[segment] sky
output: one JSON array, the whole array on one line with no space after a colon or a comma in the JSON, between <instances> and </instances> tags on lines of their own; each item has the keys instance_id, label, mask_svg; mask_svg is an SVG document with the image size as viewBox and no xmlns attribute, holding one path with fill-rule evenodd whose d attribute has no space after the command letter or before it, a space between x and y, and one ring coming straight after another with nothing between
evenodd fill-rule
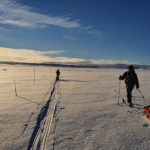
<instances>
[{"instance_id":1,"label":"sky","mask_svg":"<svg viewBox=\"0 0 150 150\"><path fill-rule=\"evenodd\" d=\"M149 29L150 25L150 4L149 0L96 0L30 0L0 0L0 61L32 61L33 56L36 56L36 60L40 62L60 61L67 62L74 61L78 62L107 63L122 63L139 64L150 65L150 53L149 49L150 45L150 33ZM31 60L28 60L30 56Z\"/></svg>"}]
</instances>

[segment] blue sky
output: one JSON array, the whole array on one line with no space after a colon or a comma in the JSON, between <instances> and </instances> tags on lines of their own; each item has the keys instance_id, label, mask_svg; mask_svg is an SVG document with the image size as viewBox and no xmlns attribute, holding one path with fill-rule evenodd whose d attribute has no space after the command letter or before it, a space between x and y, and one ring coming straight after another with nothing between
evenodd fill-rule
<instances>
[{"instance_id":1,"label":"blue sky","mask_svg":"<svg viewBox=\"0 0 150 150\"><path fill-rule=\"evenodd\" d=\"M25 51L31 50L40 51L40 52L45 51L48 53L42 53L38 54L55 58L60 60L65 58L71 60L81 60L102 63L113 63L111 62L122 63L127 62L127 63L150 64L150 2L147 0L86 0L0 0L0 48L8 48L14 50L21 49ZM57 52L55 53L49 53L51 52Z\"/></svg>"}]
</instances>

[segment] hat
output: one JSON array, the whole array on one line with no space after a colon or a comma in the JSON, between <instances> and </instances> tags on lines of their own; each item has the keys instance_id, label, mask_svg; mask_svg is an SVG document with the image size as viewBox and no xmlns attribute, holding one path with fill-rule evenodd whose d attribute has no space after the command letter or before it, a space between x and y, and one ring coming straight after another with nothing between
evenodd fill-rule
<instances>
[{"instance_id":1,"label":"hat","mask_svg":"<svg viewBox=\"0 0 150 150\"><path fill-rule=\"evenodd\" d=\"M128 66L129 71L130 70L134 70L134 69L133 65L129 65L131 66Z\"/></svg>"}]
</instances>

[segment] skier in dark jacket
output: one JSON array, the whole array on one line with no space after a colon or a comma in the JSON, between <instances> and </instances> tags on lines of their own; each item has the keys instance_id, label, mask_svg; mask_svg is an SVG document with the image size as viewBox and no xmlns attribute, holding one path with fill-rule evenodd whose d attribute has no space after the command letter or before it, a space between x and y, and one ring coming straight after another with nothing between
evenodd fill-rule
<instances>
[{"instance_id":1,"label":"skier in dark jacket","mask_svg":"<svg viewBox=\"0 0 150 150\"><path fill-rule=\"evenodd\" d=\"M132 91L135 85L136 85L137 90L139 87L138 77L137 76L134 70L134 69L133 65L129 65L131 66L128 66L128 71L123 74L123 76L121 76L120 75L119 80L124 80L125 78L125 82L127 91L127 96L128 102L130 107L132 107L132 101L131 97L132 95Z\"/></svg>"},{"instance_id":2,"label":"skier in dark jacket","mask_svg":"<svg viewBox=\"0 0 150 150\"><path fill-rule=\"evenodd\" d=\"M56 71L56 81L60 80L59 79L60 72L59 69Z\"/></svg>"}]
</instances>

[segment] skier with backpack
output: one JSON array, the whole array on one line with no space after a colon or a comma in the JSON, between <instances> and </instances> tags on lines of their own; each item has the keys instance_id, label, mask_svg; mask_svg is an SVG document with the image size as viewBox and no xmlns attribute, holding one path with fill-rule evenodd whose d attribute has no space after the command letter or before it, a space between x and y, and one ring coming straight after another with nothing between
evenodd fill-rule
<instances>
[{"instance_id":1,"label":"skier with backpack","mask_svg":"<svg viewBox=\"0 0 150 150\"><path fill-rule=\"evenodd\" d=\"M125 78L125 81L127 92L128 105L129 104L128 106L132 107L132 98L131 100L132 95L132 91L135 85L136 85L136 89L140 88L139 87L139 84L137 74L135 72L133 65L129 65L131 66L128 66L128 71L123 74L122 77L120 74L119 80L124 80Z\"/></svg>"},{"instance_id":2,"label":"skier with backpack","mask_svg":"<svg viewBox=\"0 0 150 150\"><path fill-rule=\"evenodd\" d=\"M59 69L56 71L56 81L60 80L59 79L60 72Z\"/></svg>"}]
</instances>

